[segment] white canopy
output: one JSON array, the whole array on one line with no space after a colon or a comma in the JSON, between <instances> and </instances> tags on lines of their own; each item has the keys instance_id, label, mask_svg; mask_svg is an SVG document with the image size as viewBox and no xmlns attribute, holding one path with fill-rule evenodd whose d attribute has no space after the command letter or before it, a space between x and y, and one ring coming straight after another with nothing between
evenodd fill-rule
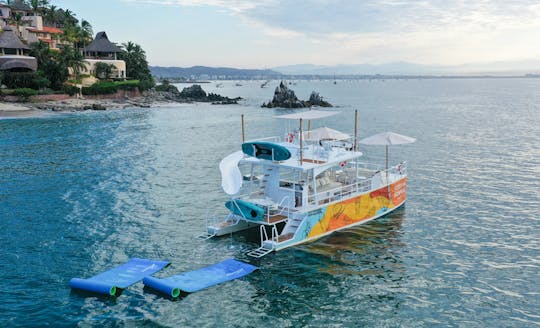
<instances>
[{"instance_id":1,"label":"white canopy","mask_svg":"<svg viewBox=\"0 0 540 328\"><path fill-rule=\"evenodd\" d=\"M391 132L383 132L385 133L380 133L363 139L358 142L366 145L390 145L407 144L412 143L416 141L416 139L411 137L406 136Z\"/></svg>"},{"instance_id":2,"label":"white canopy","mask_svg":"<svg viewBox=\"0 0 540 328\"><path fill-rule=\"evenodd\" d=\"M311 110L297 113L278 116L274 117L276 118L283 119L296 120L300 119L307 120L312 120L319 119L339 114L341 112L332 111Z\"/></svg>"},{"instance_id":3,"label":"white canopy","mask_svg":"<svg viewBox=\"0 0 540 328\"><path fill-rule=\"evenodd\" d=\"M308 141L329 140L342 140L350 138L349 135L333 129L326 127L322 127L313 130L304 132L304 139Z\"/></svg>"}]
</instances>

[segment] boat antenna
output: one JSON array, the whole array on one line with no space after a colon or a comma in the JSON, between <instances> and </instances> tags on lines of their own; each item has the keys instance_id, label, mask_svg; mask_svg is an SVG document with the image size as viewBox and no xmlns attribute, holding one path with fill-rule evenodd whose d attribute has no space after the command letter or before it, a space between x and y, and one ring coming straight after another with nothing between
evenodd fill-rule
<instances>
[{"instance_id":1,"label":"boat antenna","mask_svg":"<svg viewBox=\"0 0 540 328\"><path fill-rule=\"evenodd\" d=\"M354 151L356 152L358 149L358 110L355 110L355 119L354 136Z\"/></svg>"},{"instance_id":2,"label":"boat antenna","mask_svg":"<svg viewBox=\"0 0 540 328\"><path fill-rule=\"evenodd\" d=\"M242 114L241 117L242 133L242 143L245 143L245 127L244 118L244 114Z\"/></svg>"}]
</instances>

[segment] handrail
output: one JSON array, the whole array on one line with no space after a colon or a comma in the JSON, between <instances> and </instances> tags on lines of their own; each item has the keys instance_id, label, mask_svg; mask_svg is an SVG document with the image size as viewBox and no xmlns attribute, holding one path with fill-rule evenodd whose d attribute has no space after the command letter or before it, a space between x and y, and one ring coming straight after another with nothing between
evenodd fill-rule
<instances>
[{"instance_id":1,"label":"handrail","mask_svg":"<svg viewBox=\"0 0 540 328\"><path fill-rule=\"evenodd\" d=\"M272 241L275 243L279 242L278 241L278 233L277 228L274 224L272 227Z\"/></svg>"},{"instance_id":2,"label":"handrail","mask_svg":"<svg viewBox=\"0 0 540 328\"><path fill-rule=\"evenodd\" d=\"M248 220L243 213L243 212L239 206L234 198L231 198L232 201L236 207L239 211L239 212L244 219L247 220Z\"/></svg>"},{"instance_id":3,"label":"handrail","mask_svg":"<svg viewBox=\"0 0 540 328\"><path fill-rule=\"evenodd\" d=\"M284 214L285 209L287 209L287 217L289 217L290 213L290 207L287 207L283 206L283 203L290 198L288 197L290 196L285 196L278 205L278 209L281 208L280 211L273 215L280 215ZM267 208L267 223L270 223L270 208Z\"/></svg>"},{"instance_id":4,"label":"handrail","mask_svg":"<svg viewBox=\"0 0 540 328\"><path fill-rule=\"evenodd\" d=\"M353 183L348 184L313 194L309 195L308 199L308 203L314 205L320 205L322 201L326 201L331 202L337 200L343 199L347 196L357 194L371 190L373 180L375 175L364 180L357 180ZM386 170L381 170L376 173L378 177L386 179L387 173L402 176L406 175L407 162L404 161ZM382 184L388 186L390 185L389 181L384 180ZM324 196L329 195L328 198Z\"/></svg>"},{"instance_id":5,"label":"handrail","mask_svg":"<svg viewBox=\"0 0 540 328\"><path fill-rule=\"evenodd\" d=\"M264 246L264 242L270 240L266 231L265 225L260 225L260 234L261 248L265 247ZM272 232L272 237L271 241L275 243L277 243L279 235L277 229L276 225L273 225L271 230ZM274 247L273 245L272 248Z\"/></svg>"},{"instance_id":6,"label":"handrail","mask_svg":"<svg viewBox=\"0 0 540 328\"><path fill-rule=\"evenodd\" d=\"M268 236L265 227L265 225L260 225L260 233L261 247L263 247L264 243L264 241L268 240Z\"/></svg>"}]
</instances>

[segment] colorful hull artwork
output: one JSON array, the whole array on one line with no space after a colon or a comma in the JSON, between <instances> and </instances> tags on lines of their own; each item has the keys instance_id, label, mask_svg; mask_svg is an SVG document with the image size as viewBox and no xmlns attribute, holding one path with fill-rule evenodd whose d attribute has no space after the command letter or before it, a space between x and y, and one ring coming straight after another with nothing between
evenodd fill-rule
<instances>
[{"instance_id":1,"label":"colorful hull artwork","mask_svg":"<svg viewBox=\"0 0 540 328\"><path fill-rule=\"evenodd\" d=\"M383 215L391 211L405 202L406 198L406 188L407 178L403 178L387 187L383 187L368 193L337 203L328 206L309 213L297 231L292 239L279 245L279 249L287 247L309 239L316 238L334 231L350 226L357 225Z\"/></svg>"}]
</instances>

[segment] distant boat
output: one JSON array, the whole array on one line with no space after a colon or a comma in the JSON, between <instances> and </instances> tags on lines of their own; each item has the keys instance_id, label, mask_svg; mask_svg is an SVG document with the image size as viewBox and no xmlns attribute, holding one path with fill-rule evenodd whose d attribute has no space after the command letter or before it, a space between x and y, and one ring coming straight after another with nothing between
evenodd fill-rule
<instances>
[{"instance_id":1,"label":"distant boat","mask_svg":"<svg viewBox=\"0 0 540 328\"><path fill-rule=\"evenodd\" d=\"M269 80L265 81L264 83L262 83L260 87L263 88L267 87L267 86L270 81L271 80Z\"/></svg>"},{"instance_id":2,"label":"distant boat","mask_svg":"<svg viewBox=\"0 0 540 328\"><path fill-rule=\"evenodd\" d=\"M216 83L216 88L220 88L224 85L222 83L218 83L217 85Z\"/></svg>"},{"instance_id":3,"label":"distant boat","mask_svg":"<svg viewBox=\"0 0 540 328\"><path fill-rule=\"evenodd\" d=\"M235 86L242 86L242 84L238 83L236 83Z\"/></svg>"}]
</instances>

